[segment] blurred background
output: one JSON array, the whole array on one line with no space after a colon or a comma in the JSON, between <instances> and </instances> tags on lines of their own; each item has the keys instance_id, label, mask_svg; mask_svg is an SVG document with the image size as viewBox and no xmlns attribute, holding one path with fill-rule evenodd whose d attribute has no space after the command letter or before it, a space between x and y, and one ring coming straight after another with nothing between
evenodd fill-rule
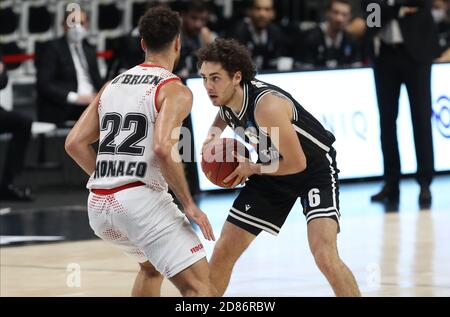
<instances>
[{"instance_id":1,"label":"blurred background","mask_svg":"<svg viewBox=\"0 0 450 317\"><path fill-rule=\"evenodd\" d=\"M236 38L250 49L260 73L360 67L372 65L374 47L372 39L366 30L361 1L338 1L333 5L327 0L281 0L271 1L218 0L214 1L161 1L180 12L183 18L183 43L182 60L175 72L184 79L197 75L195 50L219 36ZM7 110L14 110L33 122L30 139L25 156L24 173L18 173L14 180L16 184L38 188L44 185L84 185L86 178L65 155L62 145L65 136L84 108L72 106L87 104L92 96L86 95L78 101L68 102L56 84L73 86L75 75L62 76L54 70L71 57L68 51L55 49L55 42L65 37L64 21L67 5L76 2L49 0L3 0L0 4L0 47L5 71L10 79L1 93L1 106ZM145 10L158 2L142 0L117 1L113 0L76 1L86 13L86 40L89 44L89 53L95 52L96 60L88 56L89 76L93 84L91 95L106 81L144 60L139 44L139 36L136 28L139 18ZM436 62L449 61L449 2L444 0L433 0L433 12L438 38L434 57ZM8 139L5 134L0 134L0 167L4 164ZM198 192L197 172L189 167L192 190ZM56 107L76 108L58 116L52 115ZM365 176L380 176L380 171L376 171Z\"/></svg>"},{"instance_id":2,"label":"blurred background","mask_svg":"<svg viewBox=\"0 0 450 317\"><path fill-rule=\"evenodd\" d=\"M380 96L373 70L383 42L389 42L383 34L374 35L366 26L365 2L356 0L222 0L200 1L95 0L87 1L27 0L1 0L0 5L0 165L0 246L13 246L41 242L94 239L85 215L87 176L64 152L64 141L71 128L103 84L128 69L144 61L137 26L140 16L150 7L161 2L180 12L183 21L181 61L175 71L194 92L194 110L184 124L193 134L191 160L186 160L185 169L191 190L204 208L224 210L213 222L215 231L219 230L236 191L221 191L206 180L195 162L199 157L198 150L215 115L197 75L195 51L219 36L237 39L251 51L260 79L279 85L294 95L299 102L337 136L338 161L342 181L352 183L343 189L343 206L355 214L359 208L380 212L386 210L367 203L383 176L383 159L377 102ZM450 0L428 0L428 9L430 36L402 25L405 45L412 38L414 52L427 47L427 63L432 63L431 84L431 113L435 174L441 174L434 191L444 193L449 186L450 155ZM415 143L408 96L413 92L402 86L399 97L398 135L403 177L410 178L415 175L417 168L414 150ZM81 19L82 30L74 30L66 27L67 7L78 4L84 12ZM405 200L402 208L416 210L416 188L408 179L405 192L414 192L414 203ZM448 211L448 195L442 194L434 203L434 207ZM412 61L424 63L412 52ZM3 292L11 285L2 283ZM398 42L388 43L396 49ZM242 294L234 288L234 294Z\"/></svg>"}]
</instances>

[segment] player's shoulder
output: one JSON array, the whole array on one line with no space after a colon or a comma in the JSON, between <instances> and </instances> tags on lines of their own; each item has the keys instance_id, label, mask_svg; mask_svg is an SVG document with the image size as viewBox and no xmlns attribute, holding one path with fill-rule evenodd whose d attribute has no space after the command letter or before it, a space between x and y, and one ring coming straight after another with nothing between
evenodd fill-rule
<instances>
[{"instance_id":1,"label":"player's shoulder","mask_svg":"<svg viewBox=\"0 0 450 317\"><path fill-rule=\"evenodd\" d=\"M182 82L180 78L176 77L172 77L164 82L160 89L161 91L165 91L171 94L175 94L188 96L192 97L192 93L190 89Z\"/></svg>"},{"instance_id":2,"label":"player's shoulder","mask_svg":"<svg viewBox=\"0 0 450 317\"><path fill-rule=\"evenodd\" d=\"M289 105L292 102L290 98L281 92L273 89L267 89L267 90L261 93L259 97L255 101L257 105L257 109L275 109L279 108L279 105L282 104L288 103Z\"/></svg>"},{"instance_id":3,"label":"player's shoulder","mask_svg":"<svg viewBox=\"0 0 450 317\"><path fill-rule=\"evenodd\" d=\"M193 97L191 90L187 86L183 84L181 80L170 80L163 84L160 88L157 94L157 100L158 104L162 104L165 100L169 99L177 103L183 104L186 103L192 103Z\"/></svg>"},{"instance_id":4,"label":"player's shoulder","mask_svg":"<svg viewBox=\"0 0 450 317\"><path fill-rule=\"evenodd\" d=\"M292 101L288 97L281 93L277 91L273 90L267 90L258 100L255 106L255 111L254 109L255 116L258 120L262 120L265 122L272 121L277 118L288 110L292 106Z\"/></svg>"}]
</instances>

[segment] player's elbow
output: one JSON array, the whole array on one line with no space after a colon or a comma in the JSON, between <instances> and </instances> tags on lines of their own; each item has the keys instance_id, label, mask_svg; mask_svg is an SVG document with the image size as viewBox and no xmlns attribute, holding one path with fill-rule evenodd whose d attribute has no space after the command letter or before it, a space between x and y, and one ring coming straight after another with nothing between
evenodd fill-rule
<instances>
[{"instance_id":1,"label":"player's elbow","mask_svg":"<svg viewBox=\"0 0 450 317\"><path fill-rule=\"evenodd\" d=\"M307 163L306 160L302 160L299 164L299 169L298 173L305 171L307 167Z\"/></svg>"},{"instance_id":2,"label":"player's elbow","mask_svg":"<svg viewBox=\"0 0 450 317\"><path fill-rule=\"evenodd\" d=\"M170 156L171 151L171 147L169 144L165 143L155 143L153 149L154 152L157 157L161 160L167 160Z\"/></svg>"},{"instance_id":3,"label":"player's elbow","mask_svg":"<svg viewBox=\"0 0 450 317\"><path fill-rule=\"evenodd\" d=\"M72 157L74 157L79 150L80 146L80 142L71 134L69 134L66 139L65 142L65 150L68 155Z\"/></svg>"},{"instance_id":4,"label":"player's elbow","mask_svg":"<svg viewBox=\"0 0 450 317\"><path fill-rule=\"evenodd\" d=\"M66 139L65 142L65 150L68 155L72 156L75 151L75 147L76 147L75 143L69 135Z\"/></svg>"},{"instance_id":5,"label":"player's elbow","mask_svg":"<svg viewBox=\"0 0 450 317\"><path fill-rule=\"evenodd\" d=\"M307 163L306 158L302 157L299 158L295 160L292 165L293 167L293 173L300 173L306 170L307 166Z\"/></svg>"}]
</instances>

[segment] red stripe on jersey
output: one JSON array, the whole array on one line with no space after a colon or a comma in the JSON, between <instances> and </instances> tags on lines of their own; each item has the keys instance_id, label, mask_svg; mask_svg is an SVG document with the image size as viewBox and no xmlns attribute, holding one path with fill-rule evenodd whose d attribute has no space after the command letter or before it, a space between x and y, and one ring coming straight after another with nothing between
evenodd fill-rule
<instances>
[{"instance_id":1,"label":"red stripe on jersey","mask_svg":"<svg viewBox=\"0 0 450 317\"><path fill-rule=\"evenodd\" d=\"M179 77L173 77L162 81L161 81L157 87L154 97L154 103L156 112L159 113L160 107L158 107L157 100L158 95L160 88L169 82L176 80L182 81L181 80Z\"/></svg>"},{"instance_id":2,"label":"red stripe on jersey","mask_svg":"<svg viewBox=\"0 0 450 317\"><path fill-rule=\"evenodd\" d=\"M153 64L143 63L138 66L145 67L155 67L162 68L168 70L164 67L159 65Z\"/></svg>"},{"instance_id":3,"label":"red stripe on jersey","mask_svg":"<svg viewBox=\"0 0 450 317\"><path fill-rule=\"evenodd\" d=\"M111 195L120 191L131 188L146 185L142 182L138 181L136 182L135 182L123 185L115 188L109 189L92 189L91 191L95 194L104 196L105 195Z\"/></svg>"}]
</instances>

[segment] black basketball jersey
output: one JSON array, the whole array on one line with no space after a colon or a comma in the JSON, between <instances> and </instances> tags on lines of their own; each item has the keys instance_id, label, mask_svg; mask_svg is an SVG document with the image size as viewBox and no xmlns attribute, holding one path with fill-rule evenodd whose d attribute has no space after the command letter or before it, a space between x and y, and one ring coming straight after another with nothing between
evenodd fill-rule
<instances>
[{"instance_id":1,"label":"black basketball jersey","mask_svg":"<svg viewBox=\"0 0 450 317\"><path fill-rule=\"evenodd\" d=\"M225 122L240 136L247 142L255 146L258 153L258 161L262 163L269 163L273 160L280 158L280 154L271 141L269 136L257 124L255 118L255 108L261 98L268 93L275 93L280 94L291 101L293 109L293 118L291 122L297 134L309 164L315 157L320 156L322 157L331 150L335 139L334 135L323 127L321 123L316 119L297 102L290 94L278 87L255 79L243 85L243 107L238 115L230 108L226 106L220 107L220 115Z\"/></svg>"}]
</instances>

